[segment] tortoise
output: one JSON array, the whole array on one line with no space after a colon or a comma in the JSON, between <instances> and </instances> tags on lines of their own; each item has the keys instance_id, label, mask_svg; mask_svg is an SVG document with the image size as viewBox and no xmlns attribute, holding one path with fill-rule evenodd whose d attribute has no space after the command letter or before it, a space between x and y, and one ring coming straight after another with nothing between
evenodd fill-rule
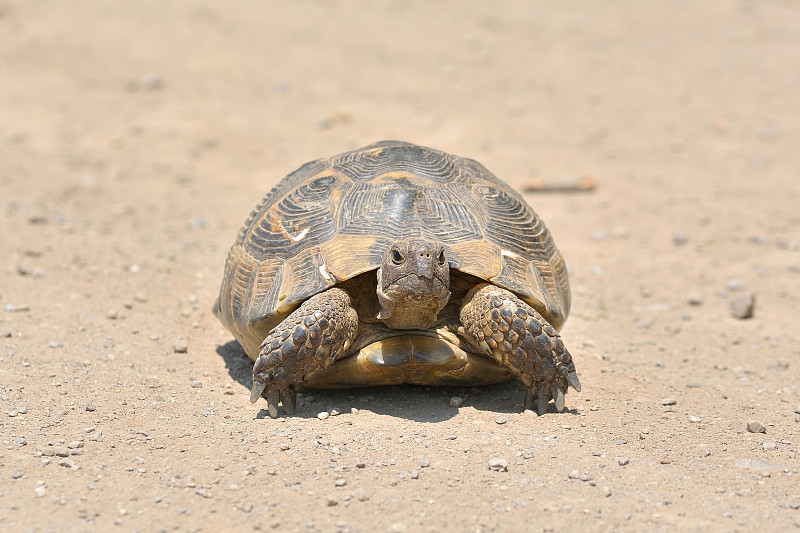
<instances>
[{"instance_id":1,"label":"tortoise","mask_svg":"<svg viewBox=\"0 0 800 533\"><path fill-rule=\"evenodd\" d=\"M264 396L270 417L277 418L279 402L288 415L296 411L296 392L300 387L337 388L408 383L424 385L488 385L520 377L526 391L522 406L545 413L552 398L558 412L564 411L567 386L581 391L574 363L559 334L570 309L570 293L565 262L544 223L518 193L477 162L406 142L384 141L329 158L309 162L282 179L254 209L242 227L228 255L215 313L254 361L251 403Z\"/></svg>"}]
</instances>

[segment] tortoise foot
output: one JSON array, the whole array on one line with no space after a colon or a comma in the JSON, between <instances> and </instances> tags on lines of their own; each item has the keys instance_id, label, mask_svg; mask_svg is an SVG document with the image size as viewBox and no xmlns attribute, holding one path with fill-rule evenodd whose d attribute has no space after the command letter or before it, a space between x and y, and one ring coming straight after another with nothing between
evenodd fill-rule
<instances>
[{"instance_id":1,"label":"tortoise foot","mask_svg":"<svg viewBox=\"0 0 800 533\"><path fill-rule=\"evenodd\" d=\"M282 402L285 413L292 414L296 409L296 392L308 376L320 368L327 368L338 358L345 354L356 335L358 324L357 312L352 308L349 295L343 289L333 288L311 297L270 332L261 345L261 350L253 368L253 383L250 400L254 403L261 397L265 398L270 416L275 419L278 415L278 405Z\"/></svg>"},{"instance_id":2,"label":"tortoise foot","mask_svg":"<svg viewBox=\"0 0 800 533\"><path fill-rule=\"evenodd\" d=\"M489 356L508 368L520 377L527 389L522 408L531 408L535 400L537 412L541 415L547 412L551 398L558 412L565 410L565 395L570 385L578 392L581 387L570 355L557 332L536 310L509 291L490 284L482 284L471 290L465 298L460 311L461 324L460 333Z\"/></svg>"}]
</instances>

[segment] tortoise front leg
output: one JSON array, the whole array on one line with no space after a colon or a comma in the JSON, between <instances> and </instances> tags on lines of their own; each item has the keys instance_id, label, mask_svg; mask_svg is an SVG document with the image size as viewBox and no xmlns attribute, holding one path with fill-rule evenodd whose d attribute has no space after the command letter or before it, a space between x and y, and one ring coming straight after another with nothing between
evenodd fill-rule
<instances>
[{"instance_id":1,"label":"tortoise front leg","mask_svg":"<svg viewBox=\"0 0 800 533\"><path fill-rule=\"evenodd\" d=\"M253 370L253 383L250 400L254 403L262 396L266 398L269 415L275 419L278 414L278 403L282 400L285 411L290 414L294 412L296 391L311 373L322 367L326 368L346 352L356 335L358 324L358 315L351 305L350 297L343 289L332 288L310 298L271 331L262 343L260 353Z\"/></svg>"},{"instance_id":2,"label":"tortoise front leg","mask_svg":"<svg viewBox=\"0 0 800 533\"><path fill-rule=\"evenodd\" d=\"M550 397L554 400L556 408L560 413L565 407L564 395L569 385L580 392L580 384L570 355L557 332L536 310L509 291L490 284L481 284L469 291L465 298L460 311L461 326L458 331L474 345L519 376L527 389L524 404L525 408L531 406L535 396L538 414L545 414Z\"/></svg>"}]
</instances>

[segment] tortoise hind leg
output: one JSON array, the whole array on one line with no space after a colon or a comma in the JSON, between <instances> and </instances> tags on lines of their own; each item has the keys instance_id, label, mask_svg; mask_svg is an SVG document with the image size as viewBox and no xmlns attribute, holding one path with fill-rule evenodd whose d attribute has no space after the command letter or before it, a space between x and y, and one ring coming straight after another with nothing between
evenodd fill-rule
<instances>
[{"instance_id":1,"label":"tortoise hind leg","mask_svg":"<svg viewBox=\"0 0 800 533\"><path fill-rule=\"evenodd\" d=\"M580 384L571 357L559 335L536 310L509 291L490 284L482 284L475 287L466 295L460 311L461 327L458 331L474 345L519 376L527 389L523 407L528 408L536 400L538 414L547 412L548 402L552 398L559 413L565 408L565 394L569 385L580 392Z\"/></svg>"},{"instance_id":2,"label":"tortoise hind leg","mask_svg":"<svg viewBox=\"0 0 800 533\"><path fill-rule=\"evenodd\" d=\"M266 398L269 415L275 419L278 414L278 402L282 400L285 411L290 414L294 412L296 391L309 375L320 368L326 368L346 353L356 335L358 324L358 315L351 305L349 294L340 288L332 288L308 299L270 332L261 345L261 350L253 369L253 384L250 400L254 403L262 396Z\"/></svg>"}]
</instances>

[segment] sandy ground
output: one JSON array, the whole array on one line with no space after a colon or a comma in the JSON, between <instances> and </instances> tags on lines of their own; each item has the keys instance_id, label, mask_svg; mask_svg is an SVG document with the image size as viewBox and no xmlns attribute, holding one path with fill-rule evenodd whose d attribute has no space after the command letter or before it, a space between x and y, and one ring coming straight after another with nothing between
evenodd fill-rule
<instances>
[{"instance_id":1,"label":"sandy ground","mask_svg":"<svg viewBox=\"0 0 800 533\"><path fill-rule=\"evenodd\" d=\"M782 531L800 528L800 333L798 329L800 298L800 12L792 1L618 2L281 2L97 1L75 2L0 0L0 530L11 531L489 531ZM247 400L252 364L211 313L228 248L249 211L277 180L304 162L388 138L408 140L479 160L499 176L519 187L536 178L550 183L592 175L598 184L592 193L527 194L569 262L574 308L562 335L576 362L584 391L567 395L568 413L520 413L522 387L517 383L479 389L404 387L305 393L298 415L274 420ZM730 302L755 294L755 315L746 321L731 316ZM505 459L508 471L489 469L491 459ZM335 408L341 414L321 420L316 415Z\"/></svg>"}]
</instances>

